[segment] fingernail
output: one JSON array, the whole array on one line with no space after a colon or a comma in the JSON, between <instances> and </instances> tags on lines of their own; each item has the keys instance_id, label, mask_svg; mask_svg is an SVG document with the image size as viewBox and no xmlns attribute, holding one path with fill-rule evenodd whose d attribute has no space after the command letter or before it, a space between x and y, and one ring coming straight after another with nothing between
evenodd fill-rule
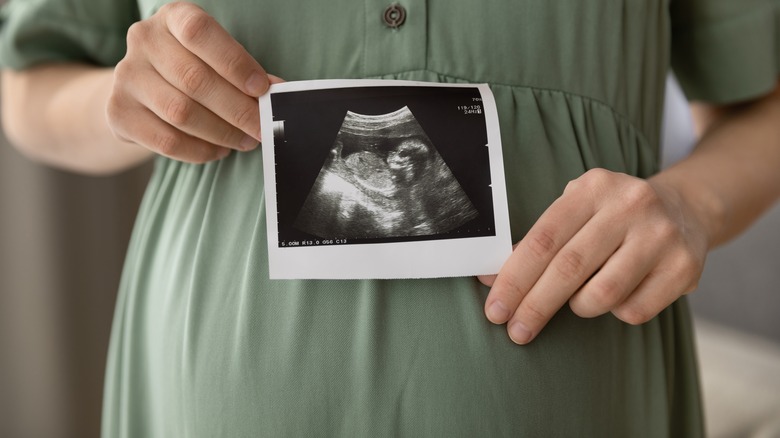
<instances>
[{"instance_id":1,"label":"fingernail","mask_svg":"<svg viewBox=\"0 0 780 438\"><path fill-rule=\"evenodd\" d=\"M528 330L526 326L520 322L515 322L510 325L509 330L509 335L513 342L522 345L526 344L531 341L532 334L530 330Z\"/></svg>"},{"instance_id":2,"label":"fingernail","mask_svg":"<svg viewBox=\"0 0 780 438\"><path fill-rule=\"evenodd\" d=\"M254 149L258 146L258 141L254 138L248 135L241 140L239 147L244 151L246 151Z\"/></svg>"},{"instance_id":3,"label":"fingernail","mask_svg":"<svg viewBox=\"0 0 780 438\"><path fill-rule=\"evenodd\" d=\"M262 75L255 72L249 78L246 83L246 87L249 92L253 95L257 95L258 96L264 92L268 86L266 78Z\"/></svg>"},{"instance_id":4,"label":"fingernail","mask_svg":"<svg viewBox=\"0 0 780 438\"><path fill-rule=\"evenodd\" d=\"M501 324L505 322L510 316L510 312L508 308L499 301L495 301L488 309L487 314L488 319L492 322L497 324Z\"/></svg>"}]
</instances>

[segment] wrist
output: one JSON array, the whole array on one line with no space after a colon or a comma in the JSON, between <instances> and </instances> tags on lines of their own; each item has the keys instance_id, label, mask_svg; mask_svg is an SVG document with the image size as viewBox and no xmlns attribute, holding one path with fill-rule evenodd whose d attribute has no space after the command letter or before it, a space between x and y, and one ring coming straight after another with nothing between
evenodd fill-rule
<instances>
[{"instance_id":1,"label":"wrist","mask_svg":"<svg viewBox=\"0 0 780 438\"><path fill-rule=\"evenodd\" d=\"M713 191L704 185L699 183L689 176L683 175L676 176L675 172L666 171L658 174L647 180L669 203L670 207L674 209L682 216L686 229L690 230L696 229L706 241L707 248L711 249L723 241L723 231L728 220L728 209L724 200Z\"/></svg>"}]
</instances>

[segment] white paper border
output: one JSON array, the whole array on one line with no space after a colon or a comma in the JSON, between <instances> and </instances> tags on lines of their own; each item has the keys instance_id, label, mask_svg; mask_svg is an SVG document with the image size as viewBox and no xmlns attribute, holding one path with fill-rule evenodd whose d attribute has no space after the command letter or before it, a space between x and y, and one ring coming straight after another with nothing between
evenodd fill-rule
<instances>
[{"instance_id":1,"label":"white paper border","mask_svg":"<svg viewBox=\"0 0 780 438\"><path fill-rule=\"evenodd\" d=\"M458 84L389 80L315 80L274 84L259 100L260 107L265 184L267 231L270 279L363 279L430 278L496 274L512 251L502 150L497 110L494 98L487 84ZM478 89L481 95L487 128L494 220L496 235L492 236L391 243L356 244L279 248L278 243L278 230L273 125L273 111L270 95L277 93L325 89L389 86L460 87Z\"/></svg>"}]
</instances>

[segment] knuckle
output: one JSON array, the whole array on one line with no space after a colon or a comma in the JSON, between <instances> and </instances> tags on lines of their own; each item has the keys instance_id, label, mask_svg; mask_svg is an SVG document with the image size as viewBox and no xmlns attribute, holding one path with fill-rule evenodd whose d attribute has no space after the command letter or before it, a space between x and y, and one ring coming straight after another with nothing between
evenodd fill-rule
<instances>
[{"instance_id":1,"label":"knuckle","mask_svg":"<svg viewBox=\"0 0 780 438\"><path fill-rule=\"evenodd\" d=\"M187 7L181 6L176 9L180 32L180 37L185 45L189 43L196 43L206 38L212 25L212 18L202 10L195 7Z\"/></svg>"},{"instance_id":2,"label":"knuckle","mask_svg":"<svg viewBox=\"0 0 780 438\"><path fill-rule=\"evenodd\" d=\"M113 89L115 90L120 84L124 84L131 76L132 67L132 63L125 57L116 64L113 75L114 79Z\"/></svg>"},{"instance_id":3,"label":"knuckle","mask_svg":"<svg viewBox=\"0 0 780 438\"><path fill-rule=\"evenodd\" d=\"M704 261L690 253L685 253L676 264L679 278L687 280L688 284L692 284L694 290L700 278L703 270ZM693 291L686 289L686 293Z\"/></svg>"},{"instance_id":4,"label":"knuckle","mask_svg":"<svg viewBox=\"0 0 780 438\"><path fill-rule=\"evenodd\" d=\"M595 168L587 171L581 178L583 182L591 186L600 187L610 183L615 173L602 168Z\"/></svg>"},{"instance_id":5,"label":"knuckle","mask_svg":"<svg viewBox=\"0 0 780 438\"><path fill-rule=\"evenodd\" d=\"M558 259L554 261L554 264L556 271L560 277L566 281L575 281L580 279L584 276L586 267L584 257L581 253L573 250L569 250L559 254Z\"/></svg>"},{"instance_id":6,"label":"knuckle","mask_svg":"<svg viewBox=\"0 0 780 438\"><path fill-rule=\"evenodd\" d=\"M490 293L503 302L511 307L513 305L516 307L526 295L528 291L522 287L520 281L515 272L511 271L502 271L496 278L492 289Z\"/></svg>"},{"instance_id":7,"label":"knuckle","mask_svg":"<svg viewBox=\"0 0 780 438\"><path fill-rule=\"evenodd\" d=\"M636 180L631 183L622 191L624 204L629 208L644 207L652 207L658 204L660 200L655 191L647 182L640 180Z\"/></svg>"},{"instance_id":8,"label":"knuckle","mask_svg":"<svg viewBox=\"0 0 780 438\"><path fill-rule=\"evenodd\" d=\"M567 183L564 189L564 193L572 192L577 190L579 186L579 183L577 179L573 180L572 180Z\"/></svg>"},{"instance_id":9,"label":"knuckle","mask_svg":"<svg viewBox=\"0 0 780 438\"><path fill-rule=\"evenodd\" d=\"M132 77L131 67L124 60L119 62L115 68L114 75L114 80L105 105L104 110L105 117L109 128L113 136L117 139L124 141L130 141L131 136L127 133L131 131L128 127L131 118L130 109L134 99L133 95L127 91L126 86Z\"/></svg>"},{"instance_id":10,"label":"knuckle","mask_svg":"<svg viewBox=\"0 0 780 438\"><path fill-rule=\"evenodd\" d=\"M623 287L620 283L613 279L605 279L593 280L586 288L586 293L594 308L605 311L610 309L616 304L617 304L622 296Z\"/></svg>"},{"instance_id":11,"label":"knuckle","mask_svg":"<svg viewBox=\"0 0 780 438\"><path fill-rule=\"evenodd\" d=\"M115 93L112 93L109 98L106 104L106 115L109 125L113 130L116 124L122 120L123 106L121 101Z\"/></svg>"},{"instance_id":12,"label":"knuckle","mask_svg":"<svg viewBox=\"0 0 780 438\"><path fill-rule=\"evenodd\" d=\"M126 36L126 40L128 49L142 44L147 40L148 27L144 21L139 21L134 23L128 28Z\"/></svg>"},{"instance_id":13,"label":"knuckle","mask_svg":"<svg viewBox=\"0 0 780 438\"><path fill-rule=\"evenodd\" d=\"M125 58L118 62L114 69L109 98L114 99L114 103L118 106L120 106L127 101L132 100L136 100L133 95L133 90L138 82L139 70L135 68L132 62Z\"/></svg>"},{"instance_id":14,"label":"knuckle","mask_svg":"<svg viewBox=\"0 0 780 438\"><path fill-rule=\"evenodd\" d=\"M164 105L163 110L164 118L175 126L180 126L187 125L192 119L194 110L193 105L193 101L185 97L178 96L168 100Z\"/></svg>"},{"instance_id":15,"label":"knuckle","mask_svg":"<svg viewBox=\"0 0 780 438\"><path fill-rule=\"evenodd\" d=\"M254 121L259 120L259 115L254 106L246 107L248 106L238 106L233 110L232 119L234 126L241 127L245 127L250 125Z\"/></svg>"},{"instance_id":16,"label":"knuckle","mask_svg":"<svg viewBox=\"0 0 780 438\"><path fill-rule=\"evenodd\" d=\"M680 257L677 265L680 272L687 277L692 277L696 274L699 269L699 263L697 259L691 253L685 253Z\"/></svg>"},{"instance_id":17,"label":"knuckle","mask_svg":"<svg viewBox=\"0 0 780 438\"><path fill-rule=\"evenodd\" d=\"M166 132L165 133L157 132L152 136L151 145L159 154L171 157L175 155L181 145L182 139L181 134Z\"/></svg>"},{"instance_id":18,"label":"knuckle","mask_svg":"<svg viewBox=\"0 0 780 438\"><path fill-rule=\"evenodd\" d=\"M632 304L625 304L612 311L618 319L632 325L641 325L651 320L654 315L639 306Z\"/></svg>"},{"instance_id":19,"label":"knuckle","mask_svg":"<svg viewBox=\"0 0 780 438\"><path fill-rule=\"evenodd\" d=\"M676 224L670 220L658 220L653 222L652 227L652 233L655 241L665 244L669 244L678 240L680 236L680 231Z\"/></svg>"},{"instance_id":20,"label":"knuckle","mask_svg":"<svg viewBox=\"0 0 780 438\"><path fill-rule=\"evenodd\" d=\"M693 266L693 271L695 279L698 280L703 272L706 261L706 255L698 255L689 251L689 257L692 268Z\"/></svg>"},{"instance_id":21,"label":"knuckle","mask_svg":"<svg viewBox=\"0 0 780 438\"><path fill-rule=\"evenodd\" d=\"M121 122L124 120L123 113L123 107L118 103L116 97L110 97L106 107L106 117L109 128L114 138L123 141L128 141L127 137L123 134L124 130Z\"/></svg>"},{"instance_id":22,"label":"knuckle","mask_svg":"<svg viewBox=\"0 0 780 438\"><path fill-rule=\"evenodd\" d=\"M547 230L539 230L528 236L527 246L533 256L540 260L544 260L551 256L551 255L555 249L556 245L553 233Z\"/></svg>"},{"instance_id":23,"label":"knuckle","mask_svg":"<svg viewBox=\"0 0 780 438\"><path fill-rule=\"evenodd\" d=\"M195 64L189 63L178 66L178 73L184 92L189 95L196 95L205 92L209 85L209 73L205 67Z\"/></svg>"},{"instance_id":24,"label":"knuckle","mask_svg":"<svg viewBox=\"0 0 780 438\"><path fill-rule=\"evenodd\" d=\"M112 91L108 98L105 108L105 116L109 128L114 137L120 140L128 141L128 138L126 134L127 130L126 126L128 121L127 113L128 111L125 103L125 99L117 91Z\"/></svg>"},{"instance_id":25,"label":"knuckle","mask_svg":"<svg viewBox=\"0 0 780 438\"><path fill-rule=\"evenodd\" d=\"M569 306L572 312L576 315L582 318L591 318L595 316L594 311L590 308L583 304L581 300L573 298L569 300Z\"/></svg>"},{"instance_id":26,"label":"knuckle","mask_svg":"<svg viewBox=\"0 0 780 438\"><path fill-rule=\"evenodd\" d=\"M579 177L569 182L566 188L567 191L579 191L590 192L599 191L610 184L614 174L606 169L599 168L595 168L587 171Z\"/></svg>"},{"instance_id":27,"label":"knuckle","mask_svg":"<svg viewBox=\"0 0 780 438\"><path fill-rule=\"evenodd\" d=\"M219 142L218 144L230 147L234 147L240 142L240 138L239 133L235 129L229 128L224 129L220 128L219 131L220 131L217 137Z\"/></svg>"},{"instance_id":28,"label":"knuckle","mask_svg":"<svg viewBox=\"0 0 780 438\"><path fill-rule=\"evenodd\" d=\"M225 75L228 77L232 77L237 75L245 70L245 62L243 56L240 55L231 50L224 52L222 65L223 65Z\"/></svg>"},{"instance_id":29,"label":"knuckle","mask_svg":"<svg viewBox=\"0 0 780 438\"><path fill-rule=\"evenodd\" d=\"M506 303L516 305L527 295L528 291L526 288L521 287L521 284L519 283L519 279L512 275L509 280L504 283L505 288L502 290L504 291L503 296Z\"/></svg>"},{"instance_id":30,"label":"knuckle","mask_svg":"<svg viewBox=\"0 0 780 438\"><path fill-rule=\"evenodd\" d=\"M578 178L572 180L568 182L564 190L564 192L568 193L572 192L576 193L586 191L590 189L591 183L586 173Z\"/></svg>"},{"instance_id":31,"label":"knuckle","mask_svg":"<svg viewBox=\"0 0 780 438\"><path fill-rule=\"evenodd\" d=\"M526 300L521 305L518 312L523 316L519 319L528 325L533 326L543 325L550 317L540 305L535 302L530 300Z\"/></svg>"}]
</instances>

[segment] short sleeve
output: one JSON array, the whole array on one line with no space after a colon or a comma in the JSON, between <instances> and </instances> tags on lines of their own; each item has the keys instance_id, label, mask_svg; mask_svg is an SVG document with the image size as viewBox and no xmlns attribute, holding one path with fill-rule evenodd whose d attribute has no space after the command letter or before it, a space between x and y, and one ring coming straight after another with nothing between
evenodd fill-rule
<instances>
[{"instance_id":1,"label":"short sleeve","mask_svg":"<svg viewBox=\"0 0 780 438\"><path fill-rule=\"evenodd\" d=\"M124 55L126 48L126 33L129 26L139 19L138 7L135 0L12 0L0 10L0 65L7 68L23 69L39 63L73 61L105 66L115 65Z\"/></svg>"},{"instance_id":2,"label":"short sleeve","mask_svg":"<svg viewBox=\"0 0 780 438\"><path fill-rule=\"evenodd\" d=\"M776 0L671 0L670 7L672 22L672 49L671 57L672 67L682 87L689 99L719 103L733 103L761 96L775 88L780 67L780 2Z\"/></svg>"}]
</instances>

